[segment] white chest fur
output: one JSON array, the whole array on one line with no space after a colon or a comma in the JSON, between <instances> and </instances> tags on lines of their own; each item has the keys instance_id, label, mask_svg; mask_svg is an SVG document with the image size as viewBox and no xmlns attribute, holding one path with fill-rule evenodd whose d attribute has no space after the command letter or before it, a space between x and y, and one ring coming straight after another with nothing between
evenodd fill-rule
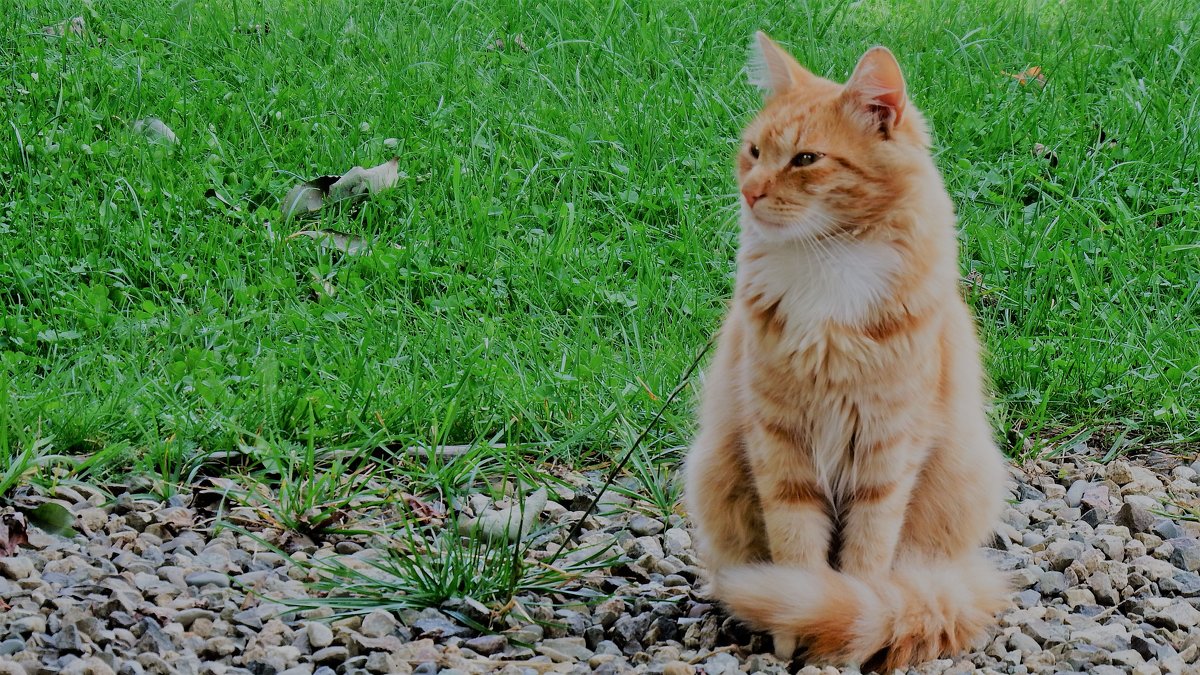
<instances>
[{"instance_id":1,"label":"white chest fur","mask_svg":"<svg viewBox=\"0 0 1200 675\"><path fill-rule=\"evenodd\" d=\"M750 297L762 295L762 303L769 304L779 301L779 310L793 330L820 325L829 320L851 325L861 324L875 306L889 298L901 261L899 252L885 242L826 240L821 241L747 242L749 255L743 255L738 274L740 288Z\"/></svg>"}]
</instances>

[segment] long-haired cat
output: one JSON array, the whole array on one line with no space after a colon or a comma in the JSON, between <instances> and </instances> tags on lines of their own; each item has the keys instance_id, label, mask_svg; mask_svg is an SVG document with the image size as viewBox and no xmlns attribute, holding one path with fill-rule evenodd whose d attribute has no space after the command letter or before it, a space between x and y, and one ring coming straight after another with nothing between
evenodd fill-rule
<instances>
[{"instance_id":1,"label":"long-haired cat","mask_svg":"<svg viewBox=\"0 0 1200 675\"><path fill-rule=\"evenodd\" d=\"M698 434L687 460L686 497L717 598L736 616L773 634L778 656L789 659L799 643L811 661L894 668L959 652L986 633L1009 598L1006 579L983 559L980 546L991 534L1003 503L1007 474L987 421L979 344L970 312L959 293L954 209L930 154L926 123L907 97L903 75L891 52L879 46L866 52L846 85L815 76L759 32L750 76L768 95L762 112L746 128L735 166L741 193L741 236L734 298L704 385Z\"/></svg>"}]
</instances>

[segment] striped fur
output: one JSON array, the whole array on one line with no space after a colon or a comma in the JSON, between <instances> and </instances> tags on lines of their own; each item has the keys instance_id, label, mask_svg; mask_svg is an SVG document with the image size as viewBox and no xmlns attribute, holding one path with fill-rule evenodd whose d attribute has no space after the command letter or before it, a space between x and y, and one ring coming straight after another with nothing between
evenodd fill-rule
<instances>
[{"instance_id":1,"label":"striped fur","mask_svg":"<svg viewBox=\"0 0 1200 675\"><path fill-rule=\"evenodd\" d=\"M760 33L759 82L769 93L764 109L748 127L736 166L742 193L742 236L734 298L705 381L697 435L687 461L687 505L696 525L716 594L737 616L774 634L781 657L799 643L814 661L898 667L959 652L986 633L1008 596L1004 578L979 557L978 549L991 533L1000 512L1007 475L987 422L978 340L969 310L959 295L954 210L929 153L925 122L906 97L903 80L892 54L879 48L869 51L845 86L812 75ZM807 152L820 154L818 161L795 167L791 158Z\"/></svg>"}]
</instances>

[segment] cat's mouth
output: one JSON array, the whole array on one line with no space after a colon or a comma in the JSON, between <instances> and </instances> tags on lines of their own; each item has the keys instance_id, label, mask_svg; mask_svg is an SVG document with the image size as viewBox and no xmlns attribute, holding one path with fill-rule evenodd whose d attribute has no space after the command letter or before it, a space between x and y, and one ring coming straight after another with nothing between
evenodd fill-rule
<instances>
[{"instance_id":1,"label":"cat's mouth","mask_svg":"<svg viewBox=\"0 0 1200 675\"><path fill-rule=\"evenodd\" d=\"M760 207L756 210L743 201L741 222L743 229L752 231L771 241L790 241L822 238L832 233L831 226L833 220L817 205L803 207L782 217L777 214L761 213L764 209Z\"/></svg>"}]
</instances>

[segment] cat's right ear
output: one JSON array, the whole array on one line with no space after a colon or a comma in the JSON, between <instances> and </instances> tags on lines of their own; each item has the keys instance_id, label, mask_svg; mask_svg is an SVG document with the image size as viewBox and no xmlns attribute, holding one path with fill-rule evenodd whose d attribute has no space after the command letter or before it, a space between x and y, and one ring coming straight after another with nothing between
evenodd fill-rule
<instances>
[{"instance_id":1,"label":"cat's right ear","mask_svg":"<svg viewBox=\"0 0 1200 675\"><path fill-rule=\"evenodd\" d=\"M750 47L750 54L746 70L750 83L757 87L767 95L781 94L804 84L815 76L799 64L794 58L761 31L757 31Z\"/></svg>"}]
</instances>

